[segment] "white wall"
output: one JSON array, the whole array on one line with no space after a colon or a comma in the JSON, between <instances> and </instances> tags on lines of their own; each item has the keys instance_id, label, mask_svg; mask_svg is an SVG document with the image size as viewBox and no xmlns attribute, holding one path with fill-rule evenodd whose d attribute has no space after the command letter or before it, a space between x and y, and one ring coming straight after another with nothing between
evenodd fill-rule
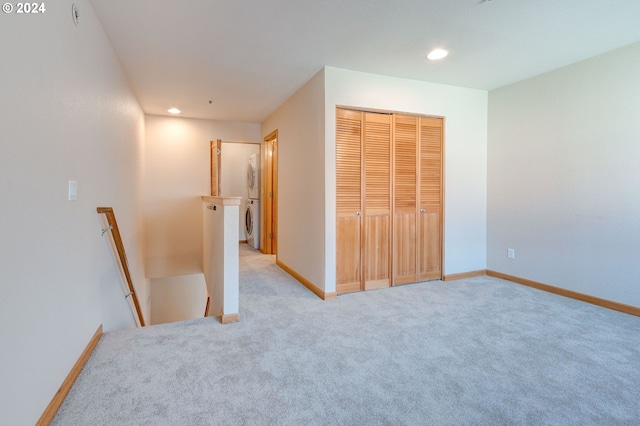
<instances>
[{"instance_id":1,"label":"white wall","mask_svg":"<svg viewBox=\"0 0 640 426\"><path fill-rule=\"evenodd\" d=\"M635 306L640 306L640 164L640 44L635 44L489 93L489 121L488 268L497 271ZM507 248L515 248L515 260L507 260Z\"/></svg>"},{"instance_id":2,"label":"white wall","mask_svg":"<svg viewBox=\"0 0 640 426\"><path fill-rule=\"evenodd\" d=\"M324 288L325 275L324 266L325 251L324 247L325 205L324 118L324 71L317 74L262 123L262 138L278 129L278 259L320 288Z\"/></svg>"},{"instance_id":3,"label":"white wall","mask_svg":"<svg viewBox=\"0 0 640 426\"><path fill-rule=\"evenodd\" d=\"M260 157L260 143L241 143L223 142L221 152L221 196L238 196L242 197L239 210L239 240L247 240L245 232L245 225L246 201L248 197L247 174L249 155L256 154L259 161ZM255 220L259 220L258 216Z\"/></svg>"},{"instance_id":4,"label":"white wall","mask_svg":"<svg viewBox=\"0 0 640 426\"><path fill-rule=\"evenodd\" d=\"M0 26L0 51L2 55L0 71L0 197L2 204L0 227L0 410L2 424L27 425L37 421L99 326L104 323L105 330L134 326L133 318L125 300L118 272L106 238L100 235L101 223L96 206L111 206L115 210L135 283L148 320L147 286L142 267L141 187L144 149L144 117L89 2L76 0L81 18L78 27L71 20L71 1L46 2L46 13L37 15L2 14ZM78 181L78 201L67 201L67 180Z\"/></svg>"},{"instance_id":5,"label":"white wall","mask_svg":"<svg viewBox=\"0 0 640 426\"><path fill-rule=\"evenodd\" d=\"M326 67L325 72L325 126L326 144L324 150L325 180L326 276L325 292L335 291L335 158L335 107L340 106L441 116L445 116L444 215L444 275L486 269L486 220L487 92L481 91Z\"/></svg>"},{"instance_id":6,"label":"white wall","mask_svg":"<svg viewBox=\"0 0 640 426\"><path fill-rule=\"evenodd\" d=\"M201 195L210 195L210 167L209 148L211 140L221 139L225 141L246 142L258 142L260 135L259 124L146 115L146 187L144 205L146 228L146 271L148 279L179 275L202 273L202 204ZM247 177L243 172L243 182Z\"/></svg>"}]
</instances>

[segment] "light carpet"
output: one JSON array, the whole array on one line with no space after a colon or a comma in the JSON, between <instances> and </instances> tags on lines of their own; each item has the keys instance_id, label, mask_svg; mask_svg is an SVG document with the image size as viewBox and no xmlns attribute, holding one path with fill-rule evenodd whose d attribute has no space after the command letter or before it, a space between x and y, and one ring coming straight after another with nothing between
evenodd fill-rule
<instances>
[{"instance_id":1,"label":"light carpet","mask_svg":"<svg viewBox=\"0 0 640 426\"><path fill-rule=\"evenodd\" d=\"M438 281L339 296L333 301L322 301L274 264L274 259L242 246L240 268L240 323L224 325L211 318L105 333L55 418L53 425L448 425L549 424L640 425L640 318L627 315L490 277L480 277L449 282Z\"/></svg>"}]
</instances>

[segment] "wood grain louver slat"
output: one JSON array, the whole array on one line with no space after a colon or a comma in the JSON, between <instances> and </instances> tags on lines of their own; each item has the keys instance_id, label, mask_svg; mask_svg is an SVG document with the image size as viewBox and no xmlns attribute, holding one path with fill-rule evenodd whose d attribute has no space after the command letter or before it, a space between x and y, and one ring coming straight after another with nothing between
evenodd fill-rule
<instances>
[{"instance_id":1,"label":"wood grain louver slat","mask_svg":"<svg viewBox=\"0 0 640 426\"><path fill-rule=\"evenodd\" d=\"M421 142L420 147L420 207L424 209L435 210L441 209L441 190L442 178L441 174L442 166L442 122L435 119L423 119L421 124L420 133Z\"/></svg>"},{"instance_id":2,"label":"wood grain louver slat","mask_svg":"<svg viewBox=\"0 0 640 426\"><path fill-rule=\"evenodd\" d=\"M337 187L336 200L337 212L353 213L361 209L361 175L362 171L361 166L361 139L362 129L361 120L358 115L356 120L351 113L348 115L337 115L337 139L336 150L337 154L336 163L336 183Z\"/></svg>"},{"instance_id":3,"label":"wood grain louver slat","mask_svg":"<svg viewBox=\"0 0 640 426\"><path fill-rule=\"evenodd\" d=\"M417 155L416 147L417 139L417 117L395 116L394 134L395 138L394 143L394 204L396 211L415 211L416 203L416 189L417 171L416 167Z\"/></svg>"},{"instance_id":4,"label":"wood grain louver slat","mask_svg":"<svg viewBox=\"0 0 640 426\"><path fill-rule=\"evenodd\" d=\"M365 179L365 205L366 209L390 209L390 173L391 165L390 163L391 119L389 115L376 114L372 113L365 113L364 135Z\"/></svg>"}]
</instances>

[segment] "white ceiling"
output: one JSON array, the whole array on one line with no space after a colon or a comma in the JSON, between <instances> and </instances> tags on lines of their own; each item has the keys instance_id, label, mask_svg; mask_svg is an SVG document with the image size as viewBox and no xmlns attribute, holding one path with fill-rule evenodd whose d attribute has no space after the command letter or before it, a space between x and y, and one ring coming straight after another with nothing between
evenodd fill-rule
<instances>
[{"instance_id":1,"label":"white ceiling","mask_svg":"<svg viewBox=\"0 0 640 426\"><path fill-rule=\"evenodd\" d=\"M167 108L179 107L187 117L256 122L262 121L325 65L379 74L487 90L509 84L640 40L640 0L258 0L90 0L131 82L133 89L146 113L168 115ZM448 49L451 55L439 62L425 61L424 54L435 46Z\"/></svg>"}]
</instances>

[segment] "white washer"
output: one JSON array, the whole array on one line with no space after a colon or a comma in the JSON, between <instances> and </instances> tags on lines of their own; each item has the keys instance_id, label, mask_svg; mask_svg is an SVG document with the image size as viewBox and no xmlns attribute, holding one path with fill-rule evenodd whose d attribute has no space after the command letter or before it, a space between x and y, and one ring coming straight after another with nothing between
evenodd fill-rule
<instances>
[{"instance_id":1,"label":"white washer","mask_svg":"<svg viewBox=\"0 0 640 426\"><path fill-rule=\"evenodd\" d=\"M259 249L259 200L253 199L248 199L246 204L245 221L245 233L247 240L247 244L251 247L255 249Z\"/></svg>"},{"instance_id":2,"label":"white washer","mask_svg":"<svg viewBox=\"0 0 640 426\"><path fill-rule=\"evenodd\" d=\"M259 171L258 154L253 154L248 157L247 178L248 194L248 198L253 199L259 199Z\"/></svg>"}]
</instances>

